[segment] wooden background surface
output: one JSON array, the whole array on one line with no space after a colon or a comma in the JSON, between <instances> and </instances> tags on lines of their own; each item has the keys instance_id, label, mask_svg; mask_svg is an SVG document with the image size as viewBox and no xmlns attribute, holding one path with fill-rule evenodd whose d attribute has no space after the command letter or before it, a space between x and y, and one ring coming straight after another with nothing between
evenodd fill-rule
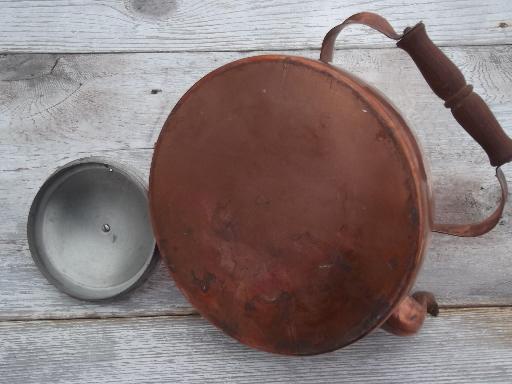
<instances>
[{"instance_id":1,"label":"wooden background surface","mask_svg":"<svg viewBox=\"0 0 512 384\"><path fill-rule=\"evenodd\" d=\"M148 282L124 299L98 304L77 301L59 292L40 275L28 252L25 227L29 205L42 182L59 166L77 158L95 155L110 157L147 176L153 146L165 118L181 95L197 80L220 65L236 59L272 51L317 58L323 34L350 14L365 10L381 13L399 30L423 19L431 36L459 67L492 109L508 133L512 132L512 3L507 0L400 1L278 0L124 0L58 0L34 1L0 0L0 337L0 383L58 383L260 382L328 382L456 382L511 383L512 375L512 204L495 230L481 238L465 239L434 235L416 288L433 290L442 306L439 318L429 318L420 334L410 338L396 338L379 331L346 349L315 357L282 357L254 351L236 343L199 317L176 289L162 264ZM500 193L484 152L467 136L431 92L408 57L381 36L362 27L352 27L338 39L335 64L362 77L385 93L409 121L430 160L438 221L474 221L493 210ZM512 166L504 166L505 173L512 177Z\"/></svg>"}]
</instances>

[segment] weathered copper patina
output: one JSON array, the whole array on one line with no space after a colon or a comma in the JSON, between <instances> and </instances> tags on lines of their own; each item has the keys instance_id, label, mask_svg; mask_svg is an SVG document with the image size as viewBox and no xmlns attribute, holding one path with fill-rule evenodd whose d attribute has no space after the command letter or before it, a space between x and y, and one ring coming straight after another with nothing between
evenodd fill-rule
<instances>
[{"instance_id":1,"label":"weathered copper patina","mask_svg":"<svg viewBox=\"0 0 512 384\"><path fill-rule=\"evenodd\" d=\"M396 334L407 335L419 330L427 311L436 314L437 306L431 294L423 292L408 296L423 257L429 234L432 230L467 236L476 235L490 230L499 219L506 194L503 175L498 173L503 190L503 201L493 215L484 222L466 226L433 225L430 190L421 153L411 131L399 114L380 94L357 78L329 64L336 35L348 23L362 23L372 26L398 41L398 45L410 53L435 91L451 106L457 119L486 149L494 165L500 165L512 157L512 144L497 125L483 128L482 119L495 120L471 93L459 90L467 87L448 60L428 39L421 24L400 36L381 17L367 13L354 16L326 35L320 61L281 55L257 56L230 63L210 73L193 86L177 104L165 124L156 146L151 172L149 193L153 226L158 245L179 288L201 314L228 334L248 345L268 351L286 354L317 354L348 345L385 323L384 328ZM475 104L462 114L469 99Z\"/></svg>"}]
</instances>

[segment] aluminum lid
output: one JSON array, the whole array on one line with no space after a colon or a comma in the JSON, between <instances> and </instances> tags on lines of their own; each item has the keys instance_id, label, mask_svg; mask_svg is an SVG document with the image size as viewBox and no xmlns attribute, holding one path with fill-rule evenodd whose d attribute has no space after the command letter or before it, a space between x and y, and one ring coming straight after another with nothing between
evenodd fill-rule
<instances>
[{"instance_id":1,"label":"aluminum lid","mask_svg":"<svg viewBox=\"0 0 512 384\"><path fill-rule=\"evenodd\" d=\"M121 166L114 163L110 160L98 158L86 158L69 163L55 172L43 185L33 201L28 218L27 233L30 250L34 260L47 279L62 291L76 298L87 300L101 300L115 297L128 291L142 283L158 261L158 254L150 223L146 187L140 179Z\"/></svg>"}]
</instances>

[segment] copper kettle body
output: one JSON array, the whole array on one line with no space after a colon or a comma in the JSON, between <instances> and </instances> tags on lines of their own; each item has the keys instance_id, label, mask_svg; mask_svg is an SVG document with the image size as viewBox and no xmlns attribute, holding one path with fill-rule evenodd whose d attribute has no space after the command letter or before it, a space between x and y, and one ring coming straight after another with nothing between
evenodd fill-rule
<instances>
[{"instance_id":1,"label":"copper kettle body","mask_svg":"<svg viewBox=\"0 0 512 384\"><path fill-rule=\"evenodd\" d=\"M282 55L256 56L230 63L205 76L182 97L165 123L156 146L151 169L149 193L153 229L160 250L178 287L205 318L239 341L262 350L285 354L317 354L346 346L380 326L397 335L410 335L420 329L427 313L438 314L434 296L426 291L408 295L421 263L431 230L458 236L477 236L493 229L501 216L507 195L506 182L499 166L512 159L512 144L483 100L473 92L458 69L429 39L422 22L398 35L382 17L369 13L359 13L331 30L325 37L319 61ZM436 224L432 218L432 201L423 159L414 136L402 117L385 98L357 78L329 64L337 34L346 26L355 23L368 25L391 38L411 56L434 92L443 100L461 126L483 147L496 171L503 192L497 210L481 223L462 225Z\"/></svg>"}]
</instances>

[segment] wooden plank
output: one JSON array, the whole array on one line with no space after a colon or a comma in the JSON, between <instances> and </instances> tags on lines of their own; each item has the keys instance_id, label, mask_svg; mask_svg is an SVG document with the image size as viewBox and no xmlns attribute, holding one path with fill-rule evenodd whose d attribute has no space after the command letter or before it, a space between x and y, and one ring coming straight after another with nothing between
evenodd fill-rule
<instances>
[{"instance_id":1,"label":"wooden plank","mask_svg":"<svg viewBox=\"0 0 512 384\"><path fill-rule=\"evenodd\" d=\"M139 148L151 148L156 140L161 127L171 109L185 91L204 75L223 64L249 55L237 53L172 53L168 54L44 55L0 55L0 148L5 155L0 170L25 169L27 154L35 157L45 154L87 153L96 150ZM431 92L409 57L402 51L395 49L363 49L339 51L334 59L336 65L363 78L383 92L394 102L415 129L428 155L444 164L448 158L456 160L462 157L481 163L486 162L483 153L459 127L437 97ZM495 46L491 47L456 47L443 49L462 70L491 107L505 127L512 127L512 115L510 107L512 100L512 46ZM318 51L288 51L287 54L318 58Z\"/></svg>"},{"instance_id":2,"label":"wooden plank","mask_svg":"<svg viewBox=\"0 0 512 384\"><path fill-rule=\"evenodd\" d=\"M379 331L342 350L317 356L299 357L279 356L250 349L229 338L199 317L170 317L104 320L9 322L0 323L0 373L4 383L45 383L59 381L70 383L98 382L105 383L207 382L212 383L241 382L250 383L393 383L405 381L409 383L510 383L512 379L512 309L482 309L444 311L438 318L428 318L420 334L410 338L400 338Z\"/></svg>"},{"instance_id":3,"label":"wooden plank","mask_svg":"<svg viewBox=\"0 0 512 384\"><path fill-rule=\"evenodd\" d=\"M484 44L511 43L512 5L508 0L489 0L484 2L476 0L420 0L392 3L382 0L354 0L349 3L335 0L322 0L311 2L296 0L269 0L255 2L251 0L199 1L127 0L73 1L53 0L42 1L30 0L2 0L1 4L0 21L0 52L90 52L165 51L230 51L237 50L318 48L326 32L351 14L367 10L386 16L398 31L423 19L433 39L441 45ZM361 28L351 28L340 40L340 46L353 46L358 45L375 46L392 45L392 41L385 41L382 37Z\"/></svg>"},{"instance_id":4,"label":"wooden plank","mask_svg":"<svg viewBox=\"0 0 512 384\"><path fill-rule=\"evenodd\" d=\"M190 313L194 311L174 286L162 265L147 283L125 298L107 303L87 303L73 299L59 292L42 277L31 259L25 236L26 214L39 184L43 181L52 165L65 163L73 159L67 156L39 156L36 165L25 170L13 172L0 172L1 194L6 204L19 204L17 210L11 211L14 217L1 223L2 233L7 239L0 240L0 319L74 318L79 317L139 316ZM417 282L417 289L434 291L442 305L511 305L512 281L512 264L510 260L510 248L512 244L512 207L508 205L501 224L489 234L479 238L468 239L434 235L424 265ZM494 200L498 194L496 182L492 180L492 171L469 173L467 166L460 169L446 169L436 174L433 181L436 186L436 193L439 200L446 200L444 205L438 205L438 216L444 219L455 216L462 220L470 221L477 218L493 208ZM147 178L152 150L120 150L106 154L140 173ZM106 156L104 152L94 152L90 154ZM505 170L512 171L512 167L508 166Z\"/></svg>"},{"instance_id":5,"label":"wooden plank","mask_svg":"<svg viewBox=\"0 0 512 384\"><path fill-rule=\"evenodd\" d=\"M169 276L166 268L162 265L157 266L156 270L142 286L123 296L107 302L95 303L74 299L59 291L44 278L33 262L29 252L27 243L24 241L0 242L0 320L54 319L73 318L96 318L138 316L150 316L167 314L180 315L196 313L177 289Z\"/></svg>"},{"instance_id":6,"label":"wooden plank","mask_svg":"<svg viewBox=\"0 0 512 384\"><path fill-rule=\"evenodd\" d=\"M122 156L110 151L138 148L151 148L168 113L188 87L214 67L245 56L235 53L187 54L66 55L7 55L0 59L0 148L4 156L0 169L2 175L0 187L4 192L0 196L5 220L0 225L0 240L22 239L24 235L24 218L36 189L56 167L68 161L95 153L104 155ZM366 79L389 96L411 123L432 163L433 176L450 175L445 183L454 184L449 192L472 188L477 190L493 182L483 152L458 126L451 115L429 89L409 58L397 49L351 50L338 52L336 64ZM445 48L446 52L462 69L478 91L489 103L504 127L512 127L512 115L510 107L512 100L512 46L486 47ZM447 193L438 200L438 210L447 214L458 210ZM149 154L143 156L134 168L146 172L149 162ZM470 219L477 219L482 212L470 201ZM487 177L478 185L478 172ZM317 57L319 52L305 52L309 57ZM287 53L298 55L304 52L291 51ZM480 194L487 195L485 188Z\"/></svg>"},{"instance_id":7,"label":"wooden plank","mask_svg":"<svg viewBox=\"0 0 512 384\"><path fill-rule=\"evenodd\" d=\"M0 166L0 203L3 219L0 223L0 319L95 317L189 313L191 309L168 279L165 271L161 270L144 286L125 299L106 304L83 303L58 292L42 278L31 260L27 247L25 230L27 213L37 189L55 168L77 158L91 155L109 157L127 165L147 179L153 144L168 112L186 88L215 66L245 56L233 53L215 53L207 56L203 54L31 55L8 55L0 59L0 146L3 156ZM498 194L497 185L483 153L453 120L450 114L430 91L408 58L396 49L377 50L350 50L338 52L337 63L368 80L388 95L410 120L424 146L426 154L432 161L434 191L437 199L436 216L443 221L474 221L493 209ZM508 207L501 225L489 234L475 240L434 236L423 270L418 279L418 288L434 290L443 305L511 305L512 265L509 260L512 237L510 222L512 208ZM447 48L448 55L458 63L507 128L511 126L512 46ZM84 85L73 95L67 94L82 81ZM319 52L306 52L312 58ZM163 90L152 95L151 89Z\"/></svg>"}]
</instances>

